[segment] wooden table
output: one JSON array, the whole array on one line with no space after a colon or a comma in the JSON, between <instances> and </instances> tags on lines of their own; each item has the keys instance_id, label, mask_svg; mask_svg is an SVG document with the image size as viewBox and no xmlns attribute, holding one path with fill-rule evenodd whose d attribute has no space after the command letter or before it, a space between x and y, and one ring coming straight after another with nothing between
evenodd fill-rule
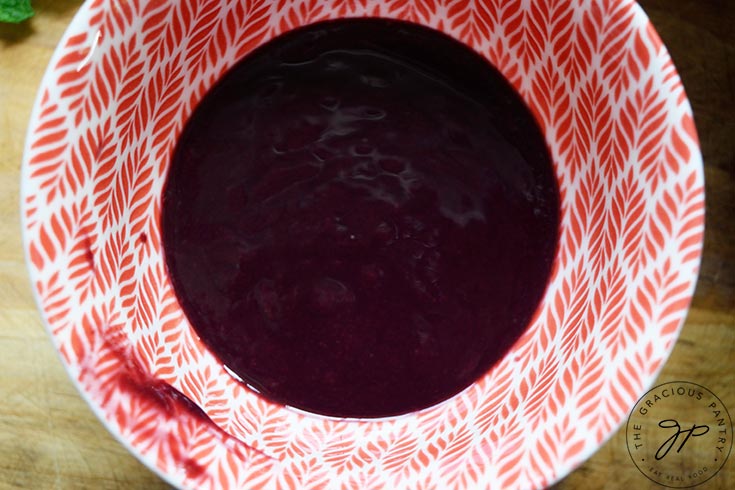
<instances>
[{"instance_id":1,"label":"wooden table","mask_svg":"<svg viewBox=\"0 0 735 490\"><path fill-rule=\"evenodd\" d=\"M0 25L0 488L55 489L154 489L169 488L118 444L98 421L71 384L43 328L30 292L21 245L18 204L19 169L26 128L37 88L53 50L81 2L77 0L33 0L37 16L23 25ZM640 0L673 56L693 105L705 162L707 205L705 248L700 278L692 309L672 355L658 381L689 380L709 387L735 413L735 201L735 4L730 0ZM593 457L554 488L558 490L581 489L662 488L643 477L629 460L624 433L619 432ZM735 457L730 460L716 477L700 487L706 489L735 489Z\"/></svg>"}]
</instances>

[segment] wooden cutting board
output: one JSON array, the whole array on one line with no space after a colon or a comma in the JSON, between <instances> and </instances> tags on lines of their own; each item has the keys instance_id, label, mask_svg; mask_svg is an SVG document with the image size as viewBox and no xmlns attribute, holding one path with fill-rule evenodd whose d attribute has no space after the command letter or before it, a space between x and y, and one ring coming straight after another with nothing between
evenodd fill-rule
<instances>
[{"instance_id":1,"label":"wooden cutting board","mask_svg":"<svg viewBox=\"0 0 735 490\"><path fill-rule=\"evenodd\" d=\"M155 489L169 488L114 440L93 414L69 380L43 328L34 303L23 260L19 219L19 169L26 128L35 94L53 50L80 4L78 0L33 0L37 16L22 25L0 25L0 489ZM690 315L672 355L658 381L686 380L707 386L735 413L735 144L735 4L730 0L641 0L643 5L674 58L693 106L705 161L707 224L701 275ZM625 434L619 431L589 460L554 488L561 490L581 489L664 488L646 479L632 464L625 443ZM706 489L735 489L735 461L730 460L716 476L698 488Z\"/></svg>"}]
</instances>

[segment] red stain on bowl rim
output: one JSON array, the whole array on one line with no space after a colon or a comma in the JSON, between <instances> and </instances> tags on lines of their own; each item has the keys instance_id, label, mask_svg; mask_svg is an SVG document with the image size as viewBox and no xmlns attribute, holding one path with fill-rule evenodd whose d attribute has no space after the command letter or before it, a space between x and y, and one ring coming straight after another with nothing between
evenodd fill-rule
<instances>
[{"instance_id":1,"label":"red stain on bowl rim","mask_svg":"<svg viewBox=\"0 0 735 490\"><path fill-rule=\"evenodd\" d=\"M642 10L632 1L593 0L586 2L487 0L482 3L418 1L257 1L250 4L195 1L157 2L98 0L85 3L61 42L45 75L31 121L22 173L22 205L24 240L30 273L42 315L70 374L101 419L141 460L173 484L187 488L540 488L562 478L609 437L653 380L674 345L696 282L703 233L704 203L702 163L690 107L672 61ZM562 231L554 275L533 324L500 364L470 388L437 407L404 416L367 422L321 418L270 404L237 383L196 338L178 305L165 272L160 246L160 191L176 138L192 108L219 76L253 48L284 31L316 21L349 16L379 16L417 22L437 28L472 46L500 69L532 109L547 137L562 192ZM207 418L153 401L147 390L129 390L130 368L120 351L129 352L146 379L168 384L201 407Z\"/></svg>"}]
</instances>

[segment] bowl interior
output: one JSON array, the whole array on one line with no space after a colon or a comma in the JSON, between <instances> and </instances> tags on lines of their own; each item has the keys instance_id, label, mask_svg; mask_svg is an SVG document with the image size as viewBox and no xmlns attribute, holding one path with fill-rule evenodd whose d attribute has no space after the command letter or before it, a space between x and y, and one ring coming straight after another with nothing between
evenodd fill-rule
<instances>
[{"instance_id":1,"label":"bowl interior","mask_svg":"<svg viewBox=\"0 0 735 490\"><path fill-rule=\"evenodd\" d=\"M50 63L32 117L23 168L22 193L23 229L30 273L42 314L69 372L99 416L141 459L176 485L197 488L279 487L390 488L540 488L564 476L609 437L654 378L673 346L691 297L698 269L703 229L703 171L691 110L671 59L641 9L633 2L578 2L486 0L482 2L406 0L208 2L191 0L146 3L96 0L84 4ZM562 197L561 237L554 273L534 321L500 364L464 392L433 408L404 416L374 421L344 421L305 414L267 402L233 379L199 340L180 309L165 270L160 239L160 195L176 138L197 102L227 69L256 47L284 31L321 20L357 16L377 16L417 22L445 32L471 46L493 63L523 96L544 131L555 165Z\"/></svg>"}]
</instances>

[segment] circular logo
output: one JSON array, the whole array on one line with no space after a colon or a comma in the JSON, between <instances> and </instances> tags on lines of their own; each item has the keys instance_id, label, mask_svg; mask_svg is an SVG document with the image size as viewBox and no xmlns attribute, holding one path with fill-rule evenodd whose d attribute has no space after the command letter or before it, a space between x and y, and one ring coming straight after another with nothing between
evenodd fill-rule
<instances>
[{"instance_id":1,"label":"circular logo","mask_svg":"<svg viewBox=\"0 0 735 490\"><path fill-rule=\"evenodd\" d=\"M732 446L732 420L722 401L707 388L691 382L677 381L655 386L637 402L628 419L626 430L626 440L629 453L635 465L648 478L658 484L673 488L686 488L701 484L713 477L726 462Z\"/></svg>"}]
</instances>

